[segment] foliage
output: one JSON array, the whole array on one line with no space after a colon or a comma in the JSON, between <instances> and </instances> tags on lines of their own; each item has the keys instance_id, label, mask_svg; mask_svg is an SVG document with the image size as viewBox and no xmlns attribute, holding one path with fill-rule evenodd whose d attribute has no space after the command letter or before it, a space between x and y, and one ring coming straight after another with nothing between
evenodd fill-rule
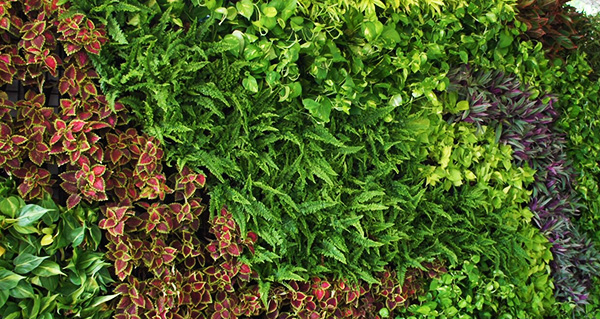
<instances>
[{"instance_id":1,"label":"foliage","mask_svg":"<svg viewBox=\"0 0 600 319\"><path fill-rule=\"evenodd\" d=\"M448 273L432 280L427 293L419 297L419 301L402 310L404 317L395 317L408 319L425 318L542 318L554 311L553 286L549 278L550 270L548 263L551 258L548 242L529 224L522 231L524 236L528 238L528 250L531 263L521 274L529 277L526 285L515 285L513 280L502 271L495 270L493 266L482 261L479 255L475 255L458 267L450 269Z\"/></svg>"},{"instance_id":2,"label":"foliage","mask_svg":"<svg viewBox=\"0 0 600 319\"><path fill-rule=\"evenodd\" d=\"M147 5L131 1L121 7L91 0L77 6L99 21L115 21L120 31L108 31L115 41L94 62L111 99L118 97L132 110L146 131L165 144L167 160L207 169L212 215L228 203L242 231L256 231L260 239L253 261L262 277L276 282L319 274L343 275L375 282L372 274L390 263L400 266L402 275L409 264L415 266L440 254L456 263L465 252L480 250L474 243L503 243L489 255L498 260L518 247L504 229L497 232L494 226L506 214L518 224L523 216L517 212L527 193L519 186L528 183L527 171L512 171L510 165L497 173L511 179L492 186L463 187L462 194L475 198L484 194L499 204L476 214L476 203L468 202L459 210L453 205L461 200L448 194L463 185L462 169L474 169L469 161L458 167L441 167L445 184L429 194L421 187L426 178L434 179L431 165L422 165L428 175L415 168L439 155L429 147L437 141L416 141L436 129L451 132L441 117L410 113L430 103L439 108L443 104L436 92L446 90L449 64L476 58L480 63L503 65L514 35L496 22L514 17L511 6L501 1L479 7L457 2L448 6L457 14L413 7L405 10L393 5L376 8L343 6L287 1L252 4L245 0L229 7L219 2L198 6L185 3L158 3ZM459 152L468 152L468 146L482 141L493 156L499 157L489 135L475 137L468 134L470 127L455 128L471 138ZM480 56L479 40L499 49L499 53ZM518 198L516 205L498 212L503 198ZM468 51L459 51L458 45L462 38L469 38ZM497 167L485 167L487 158L481 160L481 177ZM515 190L506 195L501 190L514 183ZM490 232L478 234L478 226L490 227ZM475 35L487 28L493 29L481 38ZM486 12L482 23L475 18ZM434 121L431 127L422 126L427 121ZM474 212L466 219L463 211ZM427 220L439 226L432 229ZM429 21L420 29L422 19ZM424 36L435 32L441 36Z\"/></svg>"},{"instance_id":3,"label":"foliage","mask_svg":"<svg viewBox=\"0 0 600 319\"><path fill-rule=\"evenodd\" d=\"M576 26L583 18L582 14L578 12L571 6L567 4L569 0L519 0L517 7L519 12L516 18L523 24L515 25L525 32L527 38L531 38L539 40L543 44L545 49L552 58L559 55L566 50L573 50L577 48L576 42L582 37Z\"/></svg>"},{"instance_id":4,"label":"foliage","mask_svg":"<svg viewBox=\"0 0 600 319\"><path fill-rule=\"evenodd\" d=\"M600 64L600 13L595 15L587 15L582 20L577 27L582 36L577 46L581 47L580 52L584 52L587 56L586 58L591 69L591 71L588 76L592 81L597 80L599 76Z\"/></svg>"},{"instance_id":5,"label":"foliage","mask_svg":"<svg viewBox=\"0 0 600 319\"><path fill-rule=\"evenodd\" d=\"M555 255L555 260L552 264L558 299L581 305L586 303L593 276L600 268L598 251L572 221L578 213L577 195L573 187L575 175L566 156L564 138L552 130L549 125L556 120L557 114L553 107L556 100L550 96L538 97L536 93L522 87L515 78L499 72L472 72L467 67L457 70L453 78L459 97L468 101L468 109L461 112L459 119L476 123L496 126L498 140L514 148L514 159L517 164L530 166L537 170L530 207L535 216L534 221L544 234L553 244L552 250Z\"/></svg>"},{"instance_id":6,"label":"foliage","mask_svg":"<svg viewBox=\"0 0 600 319\"><path fill-rule=\"evenodd\" d=\"M600 140L598 133L598 114L596 106L599 102L598 95L600 84L594 74L593 70L588 63L584 52L579 51L569 56L565 64L557 63L553 68L553 78L555 82L553 89L560 97L556 104L557 109L561 111L561 116L557 123L558 128L567 134L566 147L569 156L573 161L573 165L577 178L577 184L575 188L580 199L581 207L581 216L574 222L589 235L596 249L600 249L598 245L600 241L600 230L598 222L600 218L600 200L598 187L599 175L598 167L599 151L598 147ZM585 307L588 313L597 313L600 308L598 301L598 290L594 288L589 299L590 303Z\"/></svg>"},{"instance_id":7,"label":"foliage","mask_svg":"<svg viewBox=\"0 0 600 319\"><path fill-rule=\"evenodd\" d=\"M106 262L102 253L97 252L101 239L101 232L94 223L100 212L96 209L80 205L70 211L58 206L48 197L28 205L16 192L14 181L3 178L0 182L0 227L2 231L0 246L0 315L4 318L70 318L82 317L98 319L109 317L112 312L107 303L117 295L108 295L109 285L113 282L108 270L109 263Z\"/></svg>"}]
</instances>

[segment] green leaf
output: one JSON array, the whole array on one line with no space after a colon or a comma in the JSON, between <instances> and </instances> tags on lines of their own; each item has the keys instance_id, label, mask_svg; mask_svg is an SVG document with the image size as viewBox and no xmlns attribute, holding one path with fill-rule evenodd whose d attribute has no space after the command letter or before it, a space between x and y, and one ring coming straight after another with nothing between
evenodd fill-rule
<instances>
[{"instance_id":1,"label":"green leaf","mask_svg":"<svg viewBox=\"0 0 600 319\"><path fill-rule=\"evenodd\" d=\"M0 271L0 290L9 290L17 286L20 280L24 279L25 277L19 275L14 273L14 272L1 268Z\"/></svg>"},{"instance_id":2,"label":"green leaf","mask_svg":"<svg viewBox=\"0 0 600 319\"><path fill-rule=\"evenodd\" d=\"M263 11L264 15L269 18L274 18L277 14L277 8L268 6L263 9Z\"/></svg>"},{"instance_id":3,"label":"green leaf","mask_svg":"<svg viewBox=\"0 0 600 319\"><path fill-rule=\"evenodd\" d=\"M44 260L39 266L34 269L33 269L32 273L37 276L43 277L47 277L59 275L64 275L66 274L61 271L61 269L60 265L53 261L49 260Z\"/></svg>"},{"instance_id":4,"label":"green leaf","mask_svg":"<svg viewBox=\"0 0 600 319\"><path fill-rule=\"evenodd\" d=\"M23 200L21 198L14 196L10 196L12 197L4 198L0 203L0 212L6 216L10 218L15 218L19 210L24 204Z\"/></svg>"},{"instance_id":5,"label":"green leaf","mask_svg":"<svg viewBox=\"0 0 600 319\"><path fill-rule=\"evenodd\" d=\"M33 288L30 283L24 280L18 283L18 285L10 290L10 296L11 296L18 299L33 298L34 297L34 293Z\"/></svg>"},{"instance_id":6,"label":"green leaf","mask_svg":"<svg viewBox=\"0 0 600 319\"><path fill-rule=\"evenodd\" d=\"M462 62L466 64L468 63L468 53L464 51L460 51L459 54L459 56Z\"/></svg>"},{"instance_id":7,"label":"green leaf","mask_svg":"<svg viewBox=\"0 0 600 319\"><path fill-rule=\"evenodd\" d=\"M258 93L258 86L256 78L255 78L251 75L249 75L249 76L242 80L242 85L249 91L254 93Z\"/></svg>"},{"instance_id":8,"label":"green leaf","mask_svg":"<svg viewBox=\"0 0 600 319\"><path fill-rule=\"evenodd\" d=\"M73 247L77 247L78 246L83 242L85 235L85 231L86 227L84 222L84 225L80 227L74 229L70 232L68 237L71 242Z\"/></svg>"},{"instance_id":9,"label":"green leaf","mask_svg":"<svg viewBox=\"0 0 600 319\"><path fill-rule=\"evenodd\" d=\"M331 109L331 103L325 103L326 100L321 102L321 103L316 101L312 99L303 99L302 102L304 106L312 115L325 122L329 122L329 120Z\"/></svg>"},{"instance_id":10,"label":"green leaf","mask_svg":"<svg viewBox=\"0 0 600 319\"><path fill-rule=\"evenodd\" d=\"M456 105L456 111L464 111L469 110L469 102L465 100L461 100L463 101L459 101Z\"/></svg>"},{"instance_id":11,"label":"green leaf","mask_svg":"<svg viewBox=\"0 0 600 319\"><path fill-rule=\"evenodd\" d=\"M14 271L20 274L26 274L28 273L40 265L45 259L49 258L49 256L41 257L36 256L28 253L21 253L14 259L13 263L15 266Z\"/></svg>"},{"instance_id":12,"label":"green leaf","mask_svg":"<svg viewBox=\"0 0 600 319\"><path fill-rule=\"evenodd\" d=\"M511 44L513 40L513 36L506 30L500 34L499 44L498 42L498 48L502 49L507 47Z\"/></svg>"},{"instance_id":13,"label":"green leaf","mask_svg":"<svg viewBox=\"0 0 600 319\"><path fill-rule=\"evenodd\" d=\"M363 34L367 41L372 41L376 39L378 35L377 32L375 24L372 22L368 21L364 23L363 24Z\"/></svg>"},{"instance_id":14,"label":"green leaf","mask_svg":"<svg viewBox=\"0 0 600 319\"><path fill-rule=\"evenodd\" d=\"M37 205L28 204L19 211L17 225L24 227L31 225L41 218L45 214L52 210L41 207Z\"/></svg>"},{"instance_id":15,"label":"green leaf","mask_svg":"<svg viewBox=\"0 0 600 319\"><path fill-rule=\"evenodd\" d=\"M0 309L3 309L3 307L8 299L9 295L8 290L0 289Z\"/></svg>"},{"instance_id":16,"label":"green leaf","mask_svg":"<svg viewBox=\"0 0 600 319\"><path fill-rule=\"evenodd\" d=\"M94 308L99 306L117 297L118 295L114 294L116 295L110 295L102 296L94 298L89 306L90 307Z\"/></svg>"},{"instance_id":17,"label":"green leaf","mask_svg":"<svg viewBox=\"0 0 600 319\"><path fill-rule=\"evenodd\" d=\"M271 283L270 282L261 280L260 282L259 280L259 292L260 298L263 303L266 309L268 306L268 298L271 285Z\"/></svg>"},{"instance_id":18,"label":"green leaf","mask_svg":"<svg viewBox=\"0 0 600 319\"><path fill-rule=\"evenodd\" d=\"M254 5L252 1L250 0L243 0L236 3L236 7L239 13L243 16L248 19L250 19L254 11Z\"/></svg>"}]
</instances>

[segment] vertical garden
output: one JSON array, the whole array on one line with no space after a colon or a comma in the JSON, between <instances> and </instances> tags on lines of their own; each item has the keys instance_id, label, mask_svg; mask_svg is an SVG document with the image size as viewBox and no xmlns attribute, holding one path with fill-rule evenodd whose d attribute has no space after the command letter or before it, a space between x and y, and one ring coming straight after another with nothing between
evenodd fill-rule
<instances>
[{"instance_id":1,"label":"vertical garden","mask_svg":"<svg viewBox=\"0 0 600 319\"><path fill-rule=\"evenodd\" d=\"M600 319L600 17L578 13L563 0L239 0L0 0L0 319L105 318L125 319L334 318L587 318Z\"/></svg>"}]
</instances>

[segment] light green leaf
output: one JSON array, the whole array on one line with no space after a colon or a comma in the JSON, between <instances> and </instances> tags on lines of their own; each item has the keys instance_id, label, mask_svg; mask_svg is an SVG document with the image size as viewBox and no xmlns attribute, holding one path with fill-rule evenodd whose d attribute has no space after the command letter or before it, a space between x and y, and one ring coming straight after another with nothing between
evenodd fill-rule
<instances>
[{"instance_id":1,"label":"light green leaf","mask_svg":"<svg viewBox=\"0 0 600 319\"><path fill-rule=\"evenodd\" d=\"M255 78L251 75L249 75L249 76L242 80L242 85L249 91L254 93L258 93L258 86L256 78Z\"/></svg>"},{"instance_id":2,"label":"light green leaf","mask_svg":"<svg viewBox=\"0 0 600 319\"><path fill-rule=\"evenodd\" d=\"M20 280L24 279L25 277L19 275L14 273L14 272L1 268L0 271L0 290L9 290L17 286Z\"/></svg>"},{"instance_id":3,"label":"light green leaf","mask_svg":"<svg viewBox=\"0 0 600 319\"><path fill-rule=\"evenodd\" d=\"M41 207L37 205L29 204L22 208L19 212L17 225L24 227L31 225L41 218L45 214L52 210Z\"/></svg>"},{"instance_id":4,"label":"light green leaf","mask_svg":"<svg viewBox=\"0 0 600 319\"><path fill-rule=\"evenodd\" d=\"M236 3L236 7L238 11L240 14L248 19L250 19L254 11L254 6L252 1L250 0L243 0Z\"/></svg>"},{"instance_id":5,"label":"light green leaf","mask_svg":"<svg viewBox=\"0 0 600 319\"><path fill-rule=\"evenodd\" d=\"M10 218L15 218L19 209L24 205L24 204L23 200L15 196L10 196L12 197L4 198L0 203L0 213L1 213Z\"/></svg>"},{"instance_id":6,"label":"light green leaf","mask_svg":"<svg viewBox=\"0 0 600 319\"><path fill-rule=\"evenodd\" d=\"M274 7L268 7L270 6L266 7L263 10L264 15L269 18L274 18L277 14L277 9Z\"/></svg>"},{"instance_id":7,"label":"light green leaf","mask_svg":"<svg viewBox=\"0 0 600 319\"><path fill-rule=\"evenodd\" d=\"M460 101L456 104L456 111L464 111L469 110L469 105L468 101L464 100Z\"/></svg>"},{"instance_id":8,"label":"light green leaf","mask_svg":"<svg viewBox=\"0 0 600 319\"><path fill-rule=\"evenodd\" d=\"M44 260L39 266L34 269L33 269L32 273L37 276L44 277L48 277L58 275L64 275L66 274L61 271L61 267L56 262L48 260Z\"/></svg>"},{"instance_id":9,"label":"light green leaf","mask_svg":"<svg viewBox=\"0 0 600 319\"><path fill-rule=\"evenodd\" d=\"M113 299L119 295L114 294L116 295L109 295L97 297L92 300L92 303L88 306L93 308L96 307L97 307Z\"/></svg>"}]
</instances>

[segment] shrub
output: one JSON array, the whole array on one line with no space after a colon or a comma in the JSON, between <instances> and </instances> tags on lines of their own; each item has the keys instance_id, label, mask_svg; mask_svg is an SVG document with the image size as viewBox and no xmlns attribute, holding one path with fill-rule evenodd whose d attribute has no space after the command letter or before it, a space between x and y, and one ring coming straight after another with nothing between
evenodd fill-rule
<instances>
[{"instance_id":1,"label":"shrub","mask_svg":"<svg viewBox=\"0 0 600 319\"><path fill-rule=\"evenodd\" d=\"M95 223L100 214L99 209L82 205L69 210L55 204L48 196L34 203L27 204L17 193L14 181L3 178L0 181L0 227L2 231L0 249L0 315L4 318L52 318L59 312L63 318L83 317L95 319L108 318L113 313L108 303L117 296L109 294L110 286L113 281L109 273L109 265L101 252L97 252L101 239L100 231Z\"/></svg>"}]
</instances>

